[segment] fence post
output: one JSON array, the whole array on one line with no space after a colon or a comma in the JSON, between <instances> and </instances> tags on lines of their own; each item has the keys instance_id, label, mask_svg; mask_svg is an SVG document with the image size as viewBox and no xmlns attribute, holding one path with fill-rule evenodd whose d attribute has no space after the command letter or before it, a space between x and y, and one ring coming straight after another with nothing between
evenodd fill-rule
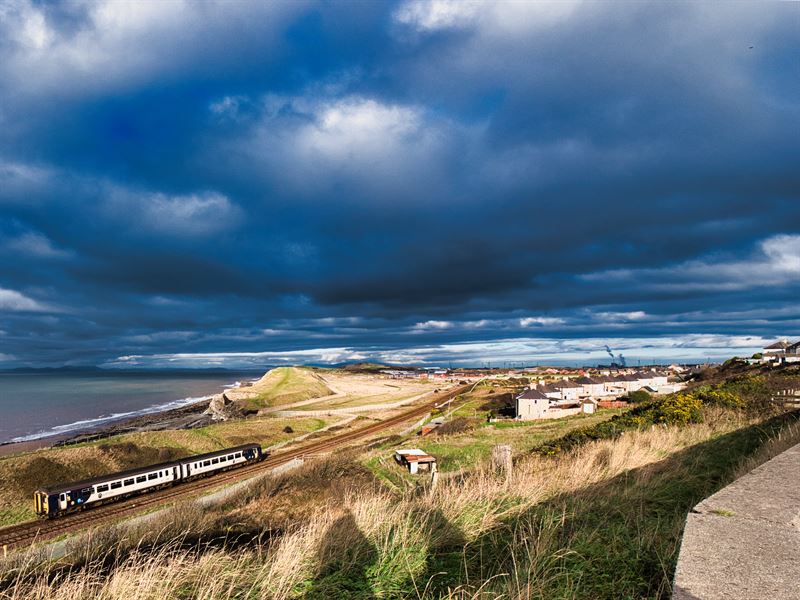
<instances>
[{"instance_id":1,"label":"fence post","mask_svg":"<svg viewBox=\"0 0 800 600\"><path fill-rule=\"evenodd\" d=\"M510 445L497 445L492 450L492 462L493 468L497 471L505 474L506 480L507 482L511 480L513 471L512 449Z\"/></svg>"}]
</instances>

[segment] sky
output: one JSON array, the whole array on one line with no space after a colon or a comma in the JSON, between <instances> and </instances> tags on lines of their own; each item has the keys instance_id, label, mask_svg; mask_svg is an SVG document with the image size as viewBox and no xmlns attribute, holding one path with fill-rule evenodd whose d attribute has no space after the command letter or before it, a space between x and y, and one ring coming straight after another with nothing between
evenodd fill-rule
<instances>
[{"instance_id":1,"label":"sky","mask_svg":"<svg viewBox=\"0 0 800 600\"><path fill-rule=\"evenodd\" d=\"M721 358L748 354L779 337L800 337L800 4L754 2L478 2L445 0L385 2L134 2L0 0L0 367L84 365L115 367L249 366L370 360L395 363L479 365L608 362L605 346L636 361Z\"/></svg>"}]
</instances>

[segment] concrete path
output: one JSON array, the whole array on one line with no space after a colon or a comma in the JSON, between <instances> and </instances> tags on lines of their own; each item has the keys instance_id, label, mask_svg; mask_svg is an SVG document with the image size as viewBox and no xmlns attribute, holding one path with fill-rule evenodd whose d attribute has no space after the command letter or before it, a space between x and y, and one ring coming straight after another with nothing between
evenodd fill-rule
<instances>
[{"instance_id":1,"label":"concrete path","mask_svg":"<svg viewBox=\"0 0 800 600\"><path fill-rule=\"evenodd\" d=\"M675 575L673 598L679 600L755 599L784 600L800 600L800 443L767 462L697 505L688 516Z\"/></svg>"}]
</instances>

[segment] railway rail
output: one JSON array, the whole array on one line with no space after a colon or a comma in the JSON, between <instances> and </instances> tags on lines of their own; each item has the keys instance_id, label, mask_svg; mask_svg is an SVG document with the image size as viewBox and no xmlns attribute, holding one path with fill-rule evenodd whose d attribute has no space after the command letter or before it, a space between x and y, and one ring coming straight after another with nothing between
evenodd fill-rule
<instances>
[{"instance_id":1,"label":"railway rail","mask_svg":"<svg viewBox=\"0 0 800 600\"><path fill-rule=\"evenodd\" d=\"M73 533L98 525L119 520L180 500L198 496L205 492L228 484L247 479L308 455L319 455L363 439L422 415L450 401L473 386L461 385L409 410L374 424L272 455L262 461L206 478L180 484L110 504L96 507L48 521L30 521L0 529L0 546L4 551L49 540L66 534Z\"/></svg>"}]
</instances>

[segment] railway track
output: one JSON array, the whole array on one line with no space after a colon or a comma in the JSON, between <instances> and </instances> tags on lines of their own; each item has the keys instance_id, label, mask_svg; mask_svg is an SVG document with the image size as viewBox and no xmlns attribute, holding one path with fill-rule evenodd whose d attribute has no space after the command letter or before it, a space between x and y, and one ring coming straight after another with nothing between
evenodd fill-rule
<instances>
[{"instance_id":1,"label":"railway track","mask_svg":"<svg viewBox=\"0 0 800 600\"><path fill-rule=\"evenodd\" d=\"M430 401L374 424L269 456L265 460L206 478L180 484L107 505L100 506L52 520L31 521L0 529L0 546L4 551L48 540L103 524L129 517L178 500L188 499L224 485L247 479L308 455L319 455L363 439L422 415L463 393L471 386L459 386L443 394L439 394Z\"/></svg>"}]
</instances>

